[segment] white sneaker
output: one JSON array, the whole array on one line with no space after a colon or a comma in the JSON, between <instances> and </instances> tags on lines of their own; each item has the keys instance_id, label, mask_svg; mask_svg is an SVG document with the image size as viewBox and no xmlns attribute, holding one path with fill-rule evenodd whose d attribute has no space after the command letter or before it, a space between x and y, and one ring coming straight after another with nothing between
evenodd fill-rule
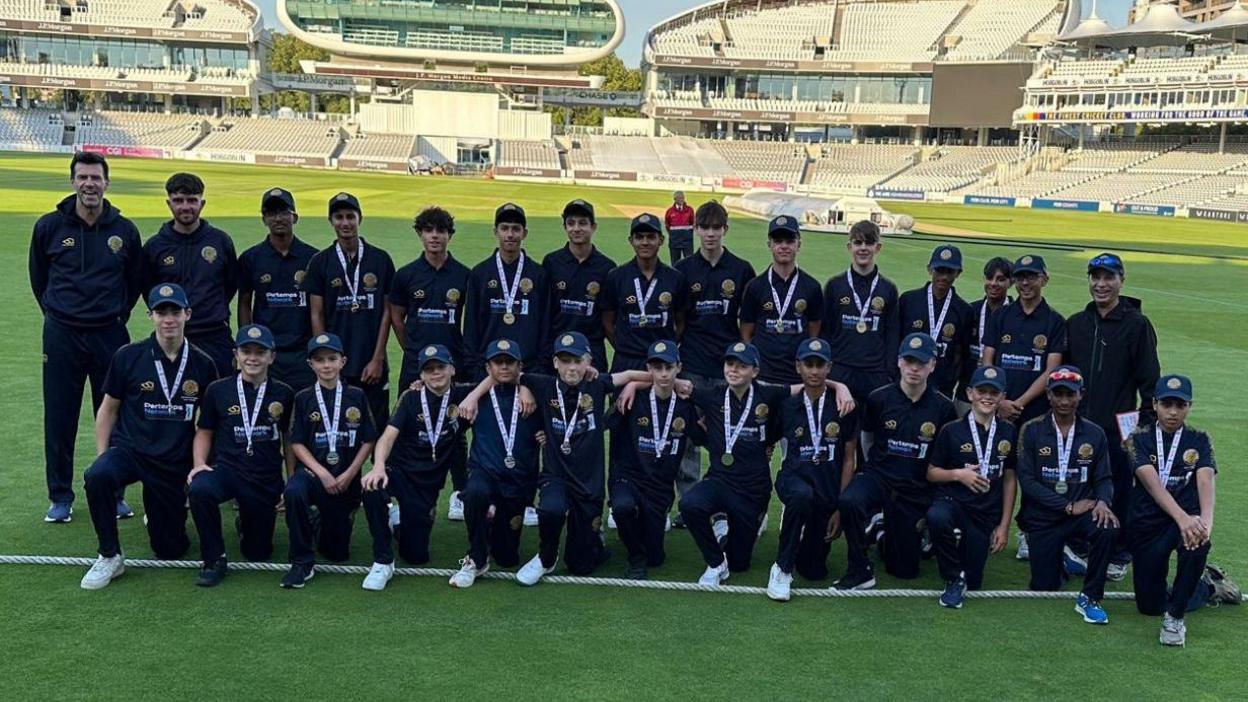
<instances>
[{"instance_id":1,"label":"white sneaker","mask_svg":"<svg viewBox=\"0 0 1248 702\"><path fill-rule=\"evenodd\" d=\"M721 541L727 537L729 530L729 526L726 519L719 519L713 522L712 527L713 534L717 541Z\"/></svg>"},{"instance_id":2,"label":"white sneaker","mask_svg":"<svg viewBox=\"0 0 1248 702\"><path fill-rule=\"evenodd\" d=\"M389 509L389 525L392 530L396 529L401 524L401 512L398 504L392 504Z\"/></svg>"},{"instance_id":3,"label":"white sneaker","mask_svg":"<svg viewBox=\"0 0 1248 702\"><path fill-rule=\"evenodd\" d=\"M764 516L760 524L758 531L758 536L761 537L767 530L769 521L768 520L768 515L764 513Z\"/></svg>"},{"instance_id":4,"label":"white sneaker","mask_svg":"<svg viewBox=\"0 0 1248 702\"><path fill-rule=\"evenodd\" d=\"M1026 532L1018 531L1018 542L1016 560L1025 561L1029 560L1029 547L1027 541Z\"/></svg>"},{"instance_id":5,"label":"white sneaker","mask_svg":"<svg viewBox=\"0 0 1248 702\"><path fill-rule=\"evenodd\" d=\"M460 569L449 580L450 586L460 589L471 587L474 583L477 577L488 572L489 568L488 562L479 569L470 557L466 556L460 561Z\"/></svg>"},{"instance_id":6,"label":"white sneaker","mask_svg":"<svg viewBox=\"0 0 1248 702\"><path fill-rule=\"evenodd\" d=\"M543 576L554 571L554 566L548 568L544 567L539 556L534 556L531 560L524 565L516 574L516 579L519 584L526 586L532 586L537 584Z\"/></svg>"},{"instance_id":7,"label":"white sneaker","mask_svg":"<svg viewBox=\"0 0 1248 702\"><path fill-rule=\"evenodd\" d=\"M449 503L448 515L448 519L452 521L464 521L464 506L459 491L454 491L451 495Z\"/></svg>"},{"instance_id":8,"label":"white sneaker","mask_svg":"<svg viewBox=\"0 0 1248 702\"><path fill-rule=\"evenodd\" d=\"M362 584L363 589L373 591L380 591L384 590L387 584L392 578L394 574L394 564L373 563L369 572Z\"/></svg>"},{"instance_id":9,"label":"white sneaker","mask_svg":"<svg viewBox=\"0 0 1248 702\"><path fill-rule=\"evenodd\" d=\"M83 577L80 583L81 589L96 590L104 588L114 579L124 574L124 555L120 554L110 558L98 556L97 560Z\"/></svg>"},{"instance_id":10,"label":"white sneaker","mask_svg":"<svg viewBox=\"0 0 1248 702\"><path fill-rule=\"evenodd\" d=\"M725 558L718 567L708 567L698 581L698 585L714 586L718 586L728 579L729 575L727 560Z\"/></svg>"},{"instance_id":11,"label":"white sneaker","mask_svg":"<svg viewBox=\"0 0 1248 702\"><path fill-rule=\"evenodd\" d=\"M664 532L670 532L672 528L672 520L669 514L665 519L665 523Z\"/></svg>"},{"instance_id":12,"label":"white sneaker","mask_svg":"<svg viewBox=\"0 0 1248 702\"><path fill-rule=\"evenodd\" d=\"M769 598L775 601L789 601L791 596L791 585L793 578L792 574L784 573L777 564L773 564L770 571L770 577L767 589L767 594Z\"/></svg>"},{"instance_id":13,"label":"white sneaker","mask_svg":"<svg viewBox=\"0 0 1248 702\"><path fill-rule=\"evenodd\" d=\"M537 510L532 506L528 506L525 510L523 524L526 527L535 527L539 526L539 520Z\"/></svg>"},{"instance_id":14,"label":"white sneaker","mask_svg":"<svg viewBox=\"0 0 1248 702\"><path fill-rule=\"evenodd\" d=\"M614 517L613 509L609 509L607 523L608 529L614 530L618 528Z\"/></svg>"},{"instance_id":15,"label":"white sneaker","mask_svg":"<svg viewBox=\"0 0 1248 702\"><path fill-rule=\"evenodd\" d=\"M1107 572L1107 579L1115 582L1119 582L1124 580L1128 572L1129 565L1124 563L1116 563L1112 562L1108 565Z\"/></svg>"}]
</instances>

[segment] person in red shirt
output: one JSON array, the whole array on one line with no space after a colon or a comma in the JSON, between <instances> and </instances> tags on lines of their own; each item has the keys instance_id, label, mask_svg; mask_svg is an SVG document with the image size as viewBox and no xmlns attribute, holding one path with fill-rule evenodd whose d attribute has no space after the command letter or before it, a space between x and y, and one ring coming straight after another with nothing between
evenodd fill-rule
<instances>
[{"instance_id":1,"label":"person in red shirt","mask_svg":"<svg viewBox=\"0 0 1248 702\"><path fill-rule=\"evenodd\" d=\"M695 214L694 209L686 204L683 191L675 191L673 195L674 204L666 211L664 220L668 233L670 260L672 265L683 258L693 254L693 234Z\"/></svg>"}]
</instances>

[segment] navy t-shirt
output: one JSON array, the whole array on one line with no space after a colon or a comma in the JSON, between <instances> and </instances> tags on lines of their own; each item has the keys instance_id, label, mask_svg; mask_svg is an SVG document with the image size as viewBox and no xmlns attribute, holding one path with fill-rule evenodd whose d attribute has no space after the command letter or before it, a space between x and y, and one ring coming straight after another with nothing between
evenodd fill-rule
<instances>
[{"instance_id":1,"label":"navy t-shirt","mask_svg":"<svg viewBox=\"0 0 1248 702\"><path fill-rule=\"evenodd\" d=\"M308 266L317 250L296 237L292 239L289 249L285 254L280 253L267 239L248 249L239 257L239 293L252 294L252 323L265 326L273 332L278 351L303 350L311 336L311 326L306 292L302 288Z\"/></svg>"},{"instance_id":2,"label":"navy t-shirt","mask_svg":"<svg viewBox=\"0 0 1248 702\"><path fill-rule=\"evenodd\" d=\"M613 371L644 368L644 360L649 346L657 340L676 340L675 323L676 314L685 307L686 286L683 274L660 261L658 261L652 279L643 276L635 258L609 272L601 306L603 311L615 311ZM644 297L652 282L654 286L643 313L636 290L638 284Z\"/></svg>"},{"instance_id":3,"label":"navy t-shirt","mask_svg":"<svg viewBox=\"0 0 1248 702\"><path fill-rule=\"evenodd\" d=\"M699 251L678 261L674 266L685 278L688 291L685 310L685 329L681 343L681 359L684 370L689 373L710 378L720 377L723 354L728 345L741 340L738 321L743 295L747 285L756 275L750 263L724 249L719 260L713 266Z\"/></svg>"},{"instance_id":4,"label":"navy t-shirt","mask_svg":"<svg viewBox=\"0 0 1248 702\"><path fill-rule=\"evenodd\" d=\"M243 478L262 483L281 482L284 474L284 456L282 439L289 429L294 397L294 392L288 385L270 378L265 386L265 394L252 430L253 456L246 455L247 439L243 416L255 408L258 387L244 380L245 407L238 400L236 375L219 379L208 386L201 408L198 421L198 428L214 431L212 466L227 466Z\"/></svg>"},{"instance_id":5,"label":"navy t-shirt","mask_svg":"<svg viewBox=\"0 0 1248 702\"><path fill-rule=\"evenodd\" d=\"M1014 471L1017 430L1010 422L998 421L991 445L987 444L989 429L976 423L975 427L981 446L988 454L988 471L986 477L990 482L990 490L986 493L975 493L959 482L935 483L936 496L954 500L986 518L995 521L1001 519L1004 471ZM979 463L968 419L959 419L945 425L940 431L929 457L929 463L941 469L954 470L971 467L979 471Z\"/></svg>"},{"instance_id":6,"label":"navy t-shirt","mask_svg":"<svg viewBox=\"0 0 1248 702\"><path fill-rule=\"evenodd\" d=\"M804 400L805 390L797 395L786 399L781 406L782 436L789 441L787 453L780 471L795 472L812 483L821 497L833 501L839 494L846 454L845 443L858 440L858 409L843 417L838 415L835 392L825 389L822 418L819 414L818 400L812 401L812 414L816 421L820 446L819 453L820 463L814 463L815 448Z\"/></svg>"},{"instance_id":7,"label":"navy t-shirt","mask_svg":"<svg viewBox=\"0 0 1248 702\"><path fill-rule=\"evenodd\" d=\"M122 347L112 357L103 389L106 394L120 401L119 416L110 439L110 447L126 448L164 469L184 473L191 470L195 412L207 388L218 376L216 366L208 355L188 343L187 363L181 379L173 389L171 398L166 398L155 364L160 363L165 376L166 389L176 381L181 359L181 350L172 361L164 354L154 336Z\"/></svg>"},{"instance_id":8,"label":"navy t-shirt","mask_svg":"<svg viewBox=\"0 0 1248 702\"><path fill-rule=\"evenodd\" d=\"M449 255L441 268L434 268L423 254L399 269L395 274L388 298L392 305L404 310L405 336L402 343L406 353L413 353L430 344L441 344L447 347L457 368L465 368L464 342L461 328L468 284L469 269Z\"/></svg>"},{"instance_id":9,"label":"navy t-shirt","mask_svg":"<svg viewBox=\"0 0 1248 702\"><path fill-rule=\"evenodd\" d=\"M867 308L863 319L868 327L862 334L856 330L861 316L845 273L834 275L824 287L824 318L820 335L831 343L833 363L853 369L896 374L896 352L901 339L898 309L898 294L896 286L881 274L872 293L871 284L878 271L878 267L868 276L862 276L851 270L849 274L859 299Z\"/></svg>"},{"instance_id":10,"label":"navy t-shirt","mask_svg":"<svg viewBox=\"0 0 1248 702\"><path fill-rule=\"evenodd\" d=\"M862 431L874 435L863 471L880 475L891 488L912 499L926 499L929 494L926 472L930 457L931 447L936 438L938 429L957 418L953 403L929 383L917 401L912 401L903 391L899 383L892 383L873 391L865 404L862 416Z\"/></svg>"},{"instance_id":11,"label":"navy t-shirt","mask_svg":"<svg viewBox=\"0 0 1248 702\"><path fill-rule=\"evenodd\" d=\"M741 397L730 391L726 382L718 381L694 386L691 398L706 420L706 445L710 453L710 465L706 478L722 481L730 487L752 499L764 503L769 498L771 487L771 473L766 451L767 446L775 443L779 438L779 422L777 418L782 404L792 393L789 387L755 382L753 402L747 407L748 391ZM723 456L726 452L723 403L726 390L729 397L730 429L734 432L743 412L748 416L734 444L732 452L733 461L731 466L723 465Z\"/></svg>"},{"instance_id":12,"label":"navy t-shirt","mask_svg":"<svg viewBox=\"0 0 1248 702\"><path fill-rule=\"evenodd\" d=\"M506 450L491 397L488 393L481 399L472 427L473 438L468 459L469 472L480 470L494 478L503 494L510 499L530 499L536 486L539 466L539 445L534 436L543 428L541 413L536 411L528 417L518 416L513 454L517 464L511 468L505 465ZM510 426L511 414L517 391L517 385L498 385L493 389L498 401L498 409L504 423Z\"/></svg>"},{"instance_id":13,"label":"navy t-shirt","mask_svg":"<svg viewBox=\"0 0 1248 702\"><path fill-rule=\"evenodd\" d=\"M604 431L610 396L615 392L612 377L606 374L599 375L593 380L585 380L575 387L570 387L554 376L526 373L521 376L521 383L531 391L538 405L546 438L543 460L542 475L559 479L566 483L580 496L587 499L601 499L604 495ZM571 453L566 455L560 450L568 427L559 408L556 393L561 393L568 421L575 415L570 436Z\"/></svg>"},{"instance_id":14,"label":"navy t-shirt","mask_svg":"<svg viewBox=\"0 0 1248 702\"><path fill-rule=\"evenodd\" d=\"M790 385L802 382L795 369L796 353L801 341L810 337L807 324L820 321L823 315L823 299L819 284L811 275L799 269L787 281L772 273L770 267L746 286L740 314L741 322L755 324L752 342L758 349L761 361L759 378L767 382ZM784 317L780 318L772 293L773 286L782 307L792 284L797 286ZM726 344L719 349L721 356Z\"/></svg>"},{"instance_id":15,"label":"navy t-shirt","mask_svg":"<svg viewBox=\"0 0 1248 702\"><path fill-rule=\"evenodd\" d=\"M1108 445L1104 432L1095 423L1077 416L1072 440L1072 447L1066 476L1067 492L1063 494L1056 492L1060 474L1056 429L1050 412L1023 424L1020 430L1017 463L1018 480L1022 498L1018 521L1024 529L1045 528L1069 519L1064 511L1067 504L1084 499L1095 499L1110 504L1113 498L1112 476L1108 454Z\"/></svg>"},{"instance_id":16,"label":"navy t-shirt","mask_svg":"<svg viewBox=\"0 0 1248 702\"><path fill-rule=\"evenodd\" d=\"M1196 472L1203 467L1218 471L1210 436L1204 432L1185 425L1170 473L1164 487L1187 514L1200 515L1200 507ZM1152 529L1167 525L1173 520L1158 505L1140 481L1136 481L1131 495L1130 520L1132 527L1138 529ZM1160 475L1162 458L1156 444L1155 425L1140 426L1131 436L1127 446L1133 473L1144 466L1152 465ZM1174 435L1162 432L1167 455L1172 448Z\"/></svg>"},{"instance_id":17,"label":"navy t-shirt","mask_svg":"<svg viewBox=\"0 0 1248 702\"><path fill-rule=\"evenodd\" d=\"M472 269L469 276L468 295L464 324L465 355L468 363L468 379L479 379L485 376L485 349L491 341L504 338L517 342L524 356L521 362L528 369L539 367L540 359L550 357L549 349L541 348L543 340L547 339L549 282L546 271L536 261L525 254L511 312L514 316L514 322L507 325L504 286L509 290L515 278L516 269L521 259L503 265L505 281L499 280L495 257L496 251Z\"/></svg>"},{"instance_id":18,"label":"navy t-shirt","mask_svg":"<svg viewBox=\"0 0 1248 702\"><path fill-rule=\"evenodd\" d=\"M1006 371L1006 398L1018 399L1044 371L1048 354L1064 354L1067 344L1067 329L1065 319L1048 305L1047 301L1042 301L1029 315L1018 302L999 308L989 318L985 329L984 345L995 349L994 364ZM1044 414L1050 408L1046 396L1042 394L1029 403L1020 419L1020 423Z\"/></svg>"},{"instance_id":19,"label":"navy t-shirt","mask_svg":"<svg viewBox=\"0 0 1248 702\"><path fill-rule=\"evenodd\" d=\"M553 339L564 333L574 331L582 333L589 340L594 353L594 365L601 371L607 369L604 344L605 332L602 325L600 302L608 274L616 264L594 247L585 261L579 261L566 245L544 257L542 264L550 281L549 333L542 350L553 348Z\"/></svg>"},{"instance_id":20,"label":"navy t-shirt","mask_svg":"<svg viewBox=\"0 0 1248 702\"><path fill-rule=\"evenodd\" d=\"M315 393L321 393L327 412L333 413L336 391L323 387L319 382L296 393L293 421L290 434L290 444L302 444L312 453L318 463L336 477L345 472L355 458L363 444L376 442L378 435L363 389L345 385L338 417L336 450L340 458L337 465L329 465L327 461L329 434L325 427ZM297 467L308 470L302 461L297 461Z\"/></svg>"},{"instance_id":21,"label":"navy t-shirt","mask_svg":"<svg viewBox=\"0 0 1248 702\"><path fill-rule=\"evenodd\" d=\"M686 448L690 442L700 444L705 442L705 433L699 425L696 409L689 400L676 398L673 410L670 399L655 398L658 417L657 424L652 416L650 401L652 390L647 389L637 393L627 415L619 418L612 430L612 442L625 442L629 450L615 451L611 478L628 480L672 489ZM661 455L657 452L656 429L661 436L666 432L666 441Z\"/></svg>"},{"instance_id":22,"label":"navy t-shirt","mask_svg":"<svg viewBox=\"0 0 1248 702\"><path fill-rule=\"evenodd\" d=\"M949 306L943 321L938 321L940 328L933 337L937 346L937 365L931 376L931 380L942 393L952 397L957 383L965 365L971 341L977 331L974 327L974 315L969 305L957 295L956 289L951 289L945 300L933 300L932 316L938 319L947 299ZM902 330L905 334L924 333L931 335L927 293L930 283L921 288L903 293L899 299L899 313Z\"/></svg>"},{"instance_id":23,"label":"navy t-shirt","mask_svg":"<svg viewBox=\"0 0 1248 702\"><path fill-rule=\"evenodd\" d=\"M467 425L458 420L458 404L475 386L468 384L453 384L445 395L439 396L427 388L420 390L407 390L402 393L388 424L398 430L399 434L387 459L387 467L410 473L425 473L444 474L449 468L449 463L457 437L466 431ZM429 425L438 430L438 415L443 415L441 430L431 442ZM422 397L422 392L432 417L426 425ZM435 445L437 449L435 461L434 449Z\"/></svg>"},{"instance_id":24,"label":"navy t-shirt","mask_svg":"<svg viewBox=\"0 0 1248 702\"><path fill-rule=\"evenodd\" d=\"M310 262L303 287L308 294L323 297L323 312L326 330L339 336L343 341L347 363L341 374L347 378L358 378L373 357L380 328L386 313L385 301L390 290L395 272L391 257L387 252L368 243L361 236L359 244L363 249L362 269L359 256L348 258L345 272L338 257L336 243L316 254ZM358 267L359 271L358 297L353 297L349 285L353 283ZM352 311L353 306L358 303L358 309Z\"/></svg>"}]
</instances>

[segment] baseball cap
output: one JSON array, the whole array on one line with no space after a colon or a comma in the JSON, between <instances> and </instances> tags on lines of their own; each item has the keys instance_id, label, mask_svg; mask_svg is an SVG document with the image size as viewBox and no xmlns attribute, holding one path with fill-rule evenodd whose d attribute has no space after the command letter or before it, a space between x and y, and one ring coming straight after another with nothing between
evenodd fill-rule
<instances>
[{"instance_id":1,"label":"baseball cap","mask_svg":"<svg viewBox=\"0 0 1248 702\"><path fill-rule=\"evenodd\" d=\"M1088 263L1087 272L1090 274L1099 269L1104 269L1115 273L1121 276L1125 275L1125 267L1123 261L1120 256L1111 252L1104 252L1090 259Z\"/></svg>"},{"instance_id":2,"label":"baseball cap","mask_svg":"<svg viewBox=\"0 0 1248 702\"><path fill-rule=\"evenodd\" d=\"M421 350L419 360L421 370L427 364L431 362L439 362L448 365L455 365L449 350L446 346L439 344L432 344L426 346Z\"/></svg>"},{"instance_id":3,"label":"baseball cap","mask_svg":"<svg viewBox=\"0 0 1248 702\"><path fill-rule=\"evenodd\" d=\"M574 199L566 204L562 212L562 218L566 219L571 216L585 216L592 222L596 222L594 208L592 204L582 199Z\"/></svg>"},{"instance_id":4,"label":"baseball cap","mask_svg":"<svg viewBox=\"0 0 1248 702\"><path fill-rule=\"evenodd\" d=\"M649 213L642 213L632 219L630 225L630 235L641 232L652 232L662 234L662 229L660 221L655 215Z\"/></svg>"},{"instance_id":5,"label":"baseball cap","mask_svg":"<svg viewBox=\"0 0 1248 702\"><path fill-rule=\"evenodd\" d=\"M279 204L284 206L288 210L292 212L296 211L294 196L289 191L279 187L275 187L266 191L262 196L261 209L261 213L272 211L276 209L275 205Z\"/></svg>"},{"instance_id":6,"label":"baseball cap","mask_svg":"<svg viewBox=\"0 0 1248 702\"><path fill-rule=\"evenodd\" d=\"M1082 392L1083 388L1084 380L1080 370L1076 367L1071 365L1061 365L1047 376L1046 384L1046 388L1050 390L1058 388L1066 388L1075 392Z\"/></svg>"},{"instance_id":7,"label":"baseball cap","mask_svg":"<svg viewBox=\"0 0 1248 702\"><path fill-rule=\"evenodd\" d=\"M1015 276L1025 272L1032 272L1040 274L1047 274L1044 258L1038 255L1027 254L1019 258L1015 263L1013 269L1013 275Z\"/></svg>"},{"instance_id":8,"label":"baseball cap","mask_svg":"<svg viewBox=\"0 0 1248 702\"><path fill-rule=\"evenodd\" d=\"M770 220L768 227L768 237L771 239L787 239L800 238L800 227L796 218L788 215L779 215Z\"/></svg>"},{"instance_id":9,"label":"baseball cap","mask_svg":"<svg viewBox=\"0 0 1248 702\"><path fill-rule=\"evenodd\" d=\"M495 358L499 356L506 356L518 361L521 360L519 345L515 342L507 339L500 339L490 342L487 348L485 356L487 361Z\"/></svg>"},{"instance_id":10,"label":"baseball cap","mask_svg":"<svg viewBox=\"0 0 1248 702\"><path fill-rule=\"evenodd\" d=\"M659 361L672 364L680 363L679 350L675 342L668 340L660 340L651 344L648 350L646 358L647 362L652 361Z\"/></svg>"},{"instance_id":11,"label":"baseball cap","mask_svg":"<svg viewBox=\"0 0 1248 702\"><path fill-rule=\"evenodd\" d=\"M332 197L329 201L328 208L328 215L332 217L335 212L340 209L352 209L362 216L362 211L358 199L352 194L345 192L340 192Z\"/></svg>"},{"instance_id":12,"label":"baseball cap","mask_svg":"<svg viewBox=\"0 0 1248 702\"><path fill-rule=\"evenodd\" d=\"M1160 377L1155 387L1154 398L1160 400L1171 398L1191 402L1193 397L1193 390L1191 380L1183 375L1172 374Z\"/></svg>"},{"instance_id":13,"label":"baseball cap","mask_svg":"<svg viewBox=\"0 0 1248 702\"><path fill-rule=\"evenodd\" d=\"M991 365L977 367L971 377L969 387L978 388L986 386L990 386L1003 393L1006 388L1004 371L999 367Z\"/></svg>"},{"instance_id":14,"label":"baseball cap","mask_svg":"<svg viewBox=\"0 0 1248 702\"><path fill-rule=\"evenodd\" d=\"M256 324L251 324L240 328L236 334L235 345L241 347L246 344L252 344L260 346L268 350L274 350L276 345L274 337L271 331L265 326Z\"/></svg>"},{"instance_id":15,"label":"baseball cap","mask_svg":"<svg viewBox=\"0 0 1248 702\"><path fill-rule=\"evenodd\" d=\"M496 209L494 220L494 225L496 226L501 223L517 223L524 227L527 227L527 218L524 210L518 205L508 201Z\"/></svg>"},{"instance_id":16,"label":"baseball cap","mask_svg":"<svg viewBox=\"0 0 1248 702\"><path fill-rule=\"evenodd\" d=\"M586 337L580 332L568 332L558 336L555 341L554 346L554 355L567 354L580 358L591 352L589 343Z\"/></svg>"},{"instance_id":17,"label":"baseball cap","mask_svg":"<svg viewBox=\"0 0 1248 702\"><path fill-rule=\"evenodd\" d=\"M934 269L949 269L958 271L962 271L962 254L958 247L951 245L943 245L937 247L933 250L929 264L929 268Z\"/></svg>"},{"instance_id":18,"label":"baseball cap","mask_svg":"<svg viewBox=\"0 0 1248 702\"><path fill-rule=\"evenodd\" d=\"M324 349L328 349L340 353L344 353L344 348L341 340L338 335L330 333L323 333L310 339L307 346L307 354L310 358L317 350Z\"/></svg>"},{"instance_id":19,"label":"baseball cap","mask_svg":"<svg viewBox=\"0 0 1248 702\"><path fill-rule=\"evenodd\" d=\"M913 333L906 336L899 347L898 356L917 360L923 363L931 361L937 354L936 342L927 333Z\"/></svg>"},{"instance_id":20,"label":"baseball cap","mask_svg":"<svg viewBox=\"0 0 1248 702\"><path fill-rule=\"evenodd\" d=\"M759 355L757 349L754 345L743 342L737 342L728 346L725 355L725 360L734 359L755 367L759 366Z\"/></svg>"},{"instance_id":21,"label":"baseball cap","mask_svg":"<svg viewBox=\"0 0 1248 702\"><path fill-rule=\"evenodd\" d=\"M176 283L163 283L152 288L148 296L148 310L155 310L159 305L169 304L174 305L181 309L188 309L190 306L184 289Z\"/></svg>"},{"instance_id":22,"label":"baseball cap","mask_svg":"<svg viewBox=\"0 0 1248 702\"><path fill-rule=\"evenodd\" d=\"M796 353L797 360L801 361L811 357L817 357L829 363L831 362L831 358L830 345L826 341L816 338L807 338L800 343Z\"/></svg>"}]
</instances>

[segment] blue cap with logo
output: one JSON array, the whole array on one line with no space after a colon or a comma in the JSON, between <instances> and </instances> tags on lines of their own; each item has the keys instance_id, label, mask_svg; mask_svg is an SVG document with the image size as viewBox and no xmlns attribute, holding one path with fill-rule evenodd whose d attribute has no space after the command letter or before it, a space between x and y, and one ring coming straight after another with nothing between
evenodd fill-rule
<instances>
[{"instance_id":1,"label":"blue cap with logo","mask_svg":"<svg viewBox=\"0 0 1248 702\"><path fill-rule=\"evenodd\" d=\"M1047 274L1046 264L1042 256L1032 254L1028 254L1019 258L1015 263L1013 269L1013 275L1017 275L1028 272L1040 274Z\"/></svg>"},{"instance_id":2,"label":"blue cap with logo","mask_svg":"<svg viewBox=\"0 0 1248 702\"><path fill-rule=\"evenodd\" d=\"M932 253L929 263L929 268L934 270L939 269L962 270L962 253L958 247L951 245L942 245L935 248Z\"/></svg>"},{"instance_id":3,"label":"blue cap with logo","mask_svg":"<svg viewBox=\"0 0 1248 702\"><path fill-rule=\"evenodd\" d=\"M1193 390L1191 380L1183 375L1172 374L1160 377L1155 387L1154 398L1158 400L1171 399L1178 399L1191 403L1193 396Z\"/></svg>"},{"instance_id":4,"label":"blue cap with logo","mask_svg":"<svg viewBox=\"0 0 1248 702\"><path fill-rule=\"evenodd\" d=\"M487 347L485 357L487 361L500 356L506 356L518 361L521 360L521 351L519 345L514 341L507 339L498 339L489 343Z\"/></svg>"},{"instance_id":5,"label":"blue cap with logo","mask_svg":"<svg viewBox=\"0 0 1248 702\"><path fill-rule=\"evenodd\" d=\"M800 226L798 220L794 217L782 214L773 218L770 222L768 228L768 237L772 239L786 239L800 238Z\"/></svg>"},{"instance_id":6,"label":"blue cap with logo","mask_svg":"<svg viewBox=\"0 0 1248 702\"><path fill-rule=\"evenodd\" d=\"M162 305L173 305L181 309L188 309L190 306L184 289L176 283L162 283L152 288L147 299L149 309L153 310Z\"/></svg>"},{"instance_id":7,"label":"blue cap with logo","mask_svg":"<svg viewBox=\"0 0 1248 702\"><path fill-rule=\"evenodd\" d=\"M906 336L901 342L898 353L899 357L917 360L923 364L935 359L937 352L936 342L926 333L913 333Z\"/></svg>"},{"instance_id":8,"label":"blue cap with logo","mask_svg":"<svg viewBox=\"0 0 1248 702\"><path fill-rule=\"evenodd\" d=\"M448 348L441 344L431 344L426 346L420 351L419 364L422 370L427 363L436 362L448 365L454 365L453 359Z\"/></svg>"},{"instance_id":9,"label":"blue cap with logo","mask_svg":"<svg viewBox=\"0 0 1248 702\"><path fill-rule=\"evenodd\" d=\"M331 333L323 333L310 339L307 346L307 355L312 356L317 350L326 349L340 353L344 353L344 346L339 336Z\"/></svg>"},{"instance_id":10,"label":"blue cap with logo","mask_svg":"<svg viewBox=\"0 0 1248 702\"><path fill-rule=\"evenodd\" d=\"M680 356L678 347L675 342L668 340L660 340L651 344L648 349L646 358L647 362L652 361L658 361L666 363L675 364L680 362Z\"/></svg>"},{"instance_id":11,"label":"blue cap with logo","mask_svg":"<svg viewBox=\"0 0 1248 702\"><path fill-rule=\"evenodd\" d=\"M579 332L565 332L556 338L554 344L554 355L564 354L574 356L579 358L591 353L590 345L585 335Z\"/></svg>"},{"instance_id":12,"label":"blue cap with logo","mask_svg":"<svg viewBox=\"0 0 1248 702\"><path fill-rule=\"evenodd\" d=\"M1065 388L1077 392L1082 392L1084 385L1084 380L1081 372L1078 367L1071 365L1062 365L1047 375L1046 388L1050 390L1058 388Z\"/></svg>"},{"instance_id":13,"label":"blue cap with logo","mask_svg":"<svg viewBox=\"0 0 1248 702\"><path fill-rule=\"evenodd\" d=\"M262 325L255 324L251 324L240 328L236 334L235 345L241 347L246 344L252 344L260 346L268 350L274 350L276 346L274 337L270 329Z\"/></svg>"},{"instance_id":14,"label":"blue cap with logo","mask_svg":"<svg viewBox=\"0 0 1248 702\"><path fill-rule=\"evenodd\" d=\"M657 216L647 212L643 212L632 219L630 224L629 235L644 232L662 233L662 225Z\"/></svg>"},{"instance_id":15,"label":"blue cap with logo","mask_svg":"<svg viewBox=\"0 0 1248 702\"><path fill-rule=\"evenodd\" d=\"M997 366L991 365L977 367L971 376L969 387L975 388L988 387L992 387L1001 392L1004 392L1006 388L1004 370Z\"/></svg>"},{"instance_id":16,"label":"blue cap with logo","mask_svg":"<svg viewBox=\"0 0 1248 702\"><path fill-rule=\"evenodd\" d=\"M758 350L754 345L743 342L736 342L729 345L725 353L725 360L734 359L746 364L757 367L760 363Z\"/></svg>"},{"instance_id":17,"label":"blue cap with logo","mask_svg":"<svg viewBox=\"0 0 1248 702\"><path fill-rule=\"evenodd\" d=\"M292 212L296 211L294 198L292 193L285 189L279 187L275 187L266 191L262 197L261 212L263 213L279 211L283 208Z\"/></svg>"},{"instance_id":18,"label":"blue cap with logo","mask_svg":"<svg viewBox=\"0 0 1248 702\"><path fill-rule=\"evenodd\" d=\"M796 353L796 357L799 362L808 358L816 357L821 359L826 362L831 363L831 348L828 342L822 339L816 338L806 338L799 345Z\"/></svg>"},{"instance_id":19,"label":"blue cap with logo","mask_svg":"<svg viewBox=\"0 0 1248 702\"><path fill-rule=\"evenodd\" d=\"M1121 276L1125 276L1125 266L1121 257L1111 252L1104 252L1096 256L1089 260L1087 268L1088 275L1100 269L1108 270Z\"/></svg>"}]
</instances>

